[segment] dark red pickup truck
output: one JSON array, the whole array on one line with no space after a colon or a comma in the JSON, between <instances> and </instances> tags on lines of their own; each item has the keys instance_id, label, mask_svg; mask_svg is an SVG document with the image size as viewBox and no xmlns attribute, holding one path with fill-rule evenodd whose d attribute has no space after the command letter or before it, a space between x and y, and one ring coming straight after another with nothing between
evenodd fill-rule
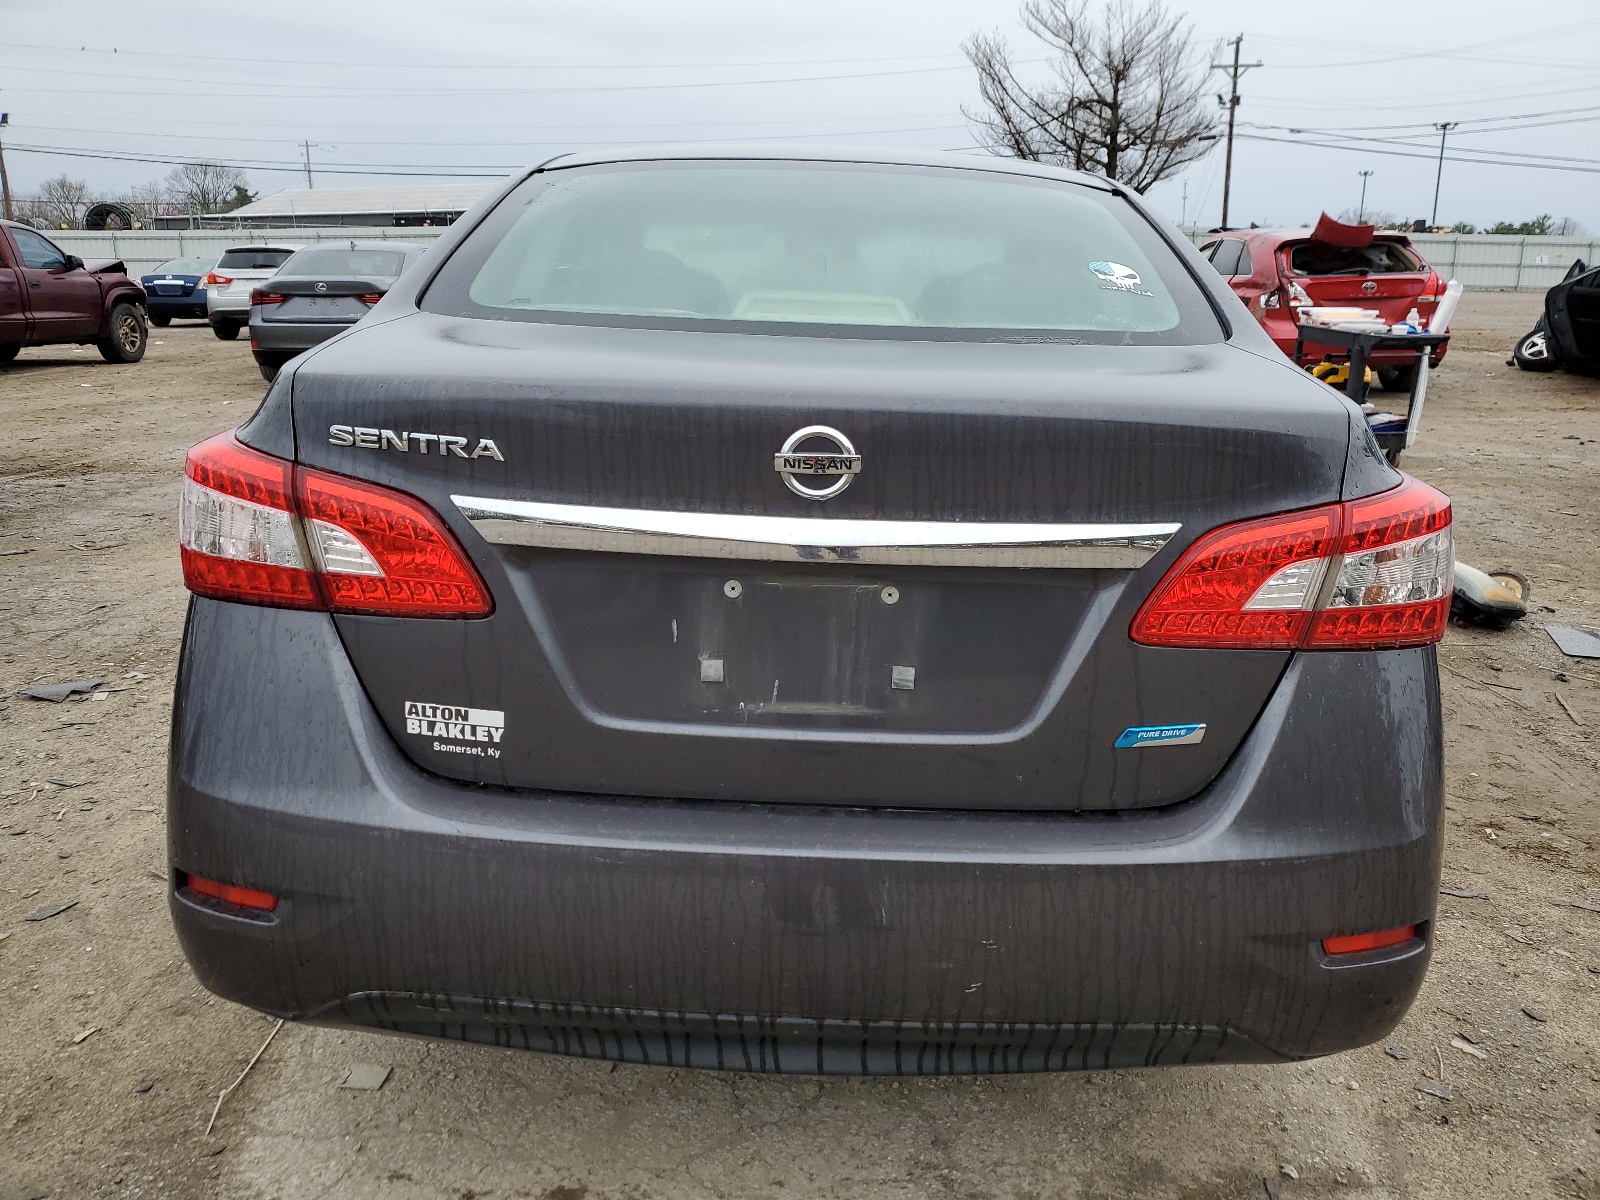
<instances>
[{"instance_id":1,"label":"dark red pickup truck","mask_svg":"<svg viewBox=\"0 0 1600 1200\"><path fill-rule=\"evenodd\" d=\"M127 277L122 262L85 263L74 255L67 254L36 230L17 223L0 221L0 366L13 360L23 346L93 343L109 363L135 363L143 357L148 337L143 288Z\"/></svg>"}]
</instances>

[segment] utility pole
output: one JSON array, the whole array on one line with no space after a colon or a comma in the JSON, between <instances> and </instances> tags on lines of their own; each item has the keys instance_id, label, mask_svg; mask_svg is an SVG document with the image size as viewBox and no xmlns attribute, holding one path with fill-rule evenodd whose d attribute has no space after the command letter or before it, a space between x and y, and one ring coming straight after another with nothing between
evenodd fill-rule
<instances>
[{"instance_id":1,"label":"utility pole","mask_svg":"<svg viewBox=\"0 0 1600 1200\"><path fill-rule=\"evenodd\" d=\"M1236 111L1240 101L1238 90L1239 79L1245 71L1262 66L1262 62L1240 63L1240 57L1243 37L1242 33L1230 42L1233 48L1231 65L1226 63L1211 63L1211 69L1228 72L1230 82L1230 92L1226 100L1219 94L1219 105L1227 110L1228 115L1225 158L1225 170L1222 203L1221 228L1228 229L1228 225L1231 190L1231 177Z\"/></svg>"},{"instance_id":2,"label":"utility pole","mask_svg":"<svg viewBox=\"0 0 1600 1200\"><path fill-rule=\"evenodd\" d=\"M1364 224L1364 203L1368 180L1375 172L1370 170L1361 170L1359 173L1362 178L1361 195L1360 206L1358 212L1358 224Z\"/></svg>"},{"instance_id":3,"label":"utility pole","mask_svg":"<svg viewBox=\"0 0 1600 1200\"><path fill-rule=\"evenodd\" d=\"M1434 127L1440 131L1441 139L1432 216L1429 225L1437 225L1438 208L1446 139L1448 132L1458 126L1460 122L1434 123Z\"/></svg>"},{"instance_id":4,"label":"utility pole","mask_svg":"<svg viewBox=\"0 0 1600 1200\"><path fill-rule=\"evenodd\" d=\"M305 170L308 185L308 189L314 189L314 185L310 155L310 144L308 140L304 142Z\"/></svg>"},{"instance_id":5,"label":"utility pole","mask_svg":"<svg viewBox=\"0 0 1600 1200\"><path fill-rule=\"evenodd\" d=\"M13 205L3 153L3 145L0 145L0 201L3 201L3 217L7 220L13 220ZM0 129L4 129L9 123L9 113L0 112Z\"/></svg>"},{"instance_id":6,"label":"utility pole","mask_svg":"<svg viewBox=\"0 0 1600 1200\"><path fill-rule=\"evenodd\" d=\"M1186 177L1183 182L1182 197L1182 215L1180 219L1180 228L1187 230L1187 202L1188 182Z\"/></svg>"}]
</instances>

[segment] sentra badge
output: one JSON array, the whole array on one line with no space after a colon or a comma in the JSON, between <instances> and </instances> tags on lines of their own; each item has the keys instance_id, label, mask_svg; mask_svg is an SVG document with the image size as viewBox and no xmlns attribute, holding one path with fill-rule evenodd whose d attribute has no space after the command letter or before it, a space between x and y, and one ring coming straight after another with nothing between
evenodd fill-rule
<instances>
[{"instance_id":1,"label":"sentra badge","mask_svg":"<svg viewBox=\"0 0 1600 1200\"><path fill-rule=\"evenodd\" d=\"M861 458L848 438L835 429L820 424L801 428L789 436L774 457L774 467L790 490L807 499L824 500L841 493L861 469ZM835 477L820 487L807 486L801 479ZM831 443L831 447L815 445L819 442Z\"/></svg>"},{"instance_id":2,"label":"sentra badge","mask_svg":"<svg viewBox=\"0 0 1600 1200\"><path fill-rule=\"evenodd\" d=\"M485 710L461 706L407 701L404 708L407 733L433 739L432 748L437 751L475 755L496 758L500 756L499 744L505 733L505 713L500 710Z\"/></svg>"},{"instance_id":3,"label":"sentra badge","mask_svg":"<svg viewBox=\"0 0 1600 1200\"><path fill-rule=\"evenodd\" d=\"M467 448L474 438L443 434L335 424L330 426L329 443L336 446L351 446L364 449L383 449L405 452L417 451L422 454L434 453L469 459L487 457L503 462L504 458L493 439L479 437L471 452Z\"/></svg>"}]
</instances>

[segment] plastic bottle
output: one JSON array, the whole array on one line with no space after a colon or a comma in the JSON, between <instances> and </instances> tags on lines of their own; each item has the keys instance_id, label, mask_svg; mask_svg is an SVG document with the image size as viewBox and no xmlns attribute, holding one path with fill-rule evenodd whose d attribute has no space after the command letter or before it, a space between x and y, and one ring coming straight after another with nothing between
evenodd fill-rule
<instances>
[{"instance_id":1,"label":"plastic bottle","mask_svg":"<svg viewBox=\"0 0 1600 1200\"><path fill-rule=\"evenodd\" d=\"M1406 315L1404 322L1408 332L1417 333L1421 333L1423 325L1421 316L1417 308L1413 307Z\"/></svg>"}]
</instances>

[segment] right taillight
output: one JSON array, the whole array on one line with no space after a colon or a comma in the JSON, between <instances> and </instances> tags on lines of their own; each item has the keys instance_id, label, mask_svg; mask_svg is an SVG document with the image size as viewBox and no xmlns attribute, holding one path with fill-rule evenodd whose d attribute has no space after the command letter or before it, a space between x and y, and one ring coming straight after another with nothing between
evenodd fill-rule
<instances>
[{"instance_id":1,"label":"right taillight","mask_svg":"<svg viewBox=\"0 0 1600 1200\"><path fill-rule=\"evenodd\" d=\"M253 306L282 304L286 299L285 295L267 290L256 288L251 291L250 302Z\"/></svg>"},{"instance_id":2,"label":"right taillight","mask_svg":"<svg viewBox=\"0 0 1600 1200\"><path fill-rule=\"evenodd\" d=\"M189 452L180 509L180 536L185 584L194 593L212 598L272 606L413 617L478 617L493 612L490 593L456 539L429 506L406 494L334 474L301 467L243 445L229 431L196 446Z\"/></svg>"},{"instance_id":3,"label":"right taillight","mask_svg":"<svg viewBox=\"0 0 1600 1200\"><path fill-rule=\"evenodd\" d=\"M1129 633L1135 642L1155 646L1266 649L1375 649L1431 644L1442 638L1449 612L1453 569L1450 502L1443 494L1408 475L1400 486L1377 496L1228 525L1201 536L1168 572L1136 616Z\"/></svg>"}]
</instances>

